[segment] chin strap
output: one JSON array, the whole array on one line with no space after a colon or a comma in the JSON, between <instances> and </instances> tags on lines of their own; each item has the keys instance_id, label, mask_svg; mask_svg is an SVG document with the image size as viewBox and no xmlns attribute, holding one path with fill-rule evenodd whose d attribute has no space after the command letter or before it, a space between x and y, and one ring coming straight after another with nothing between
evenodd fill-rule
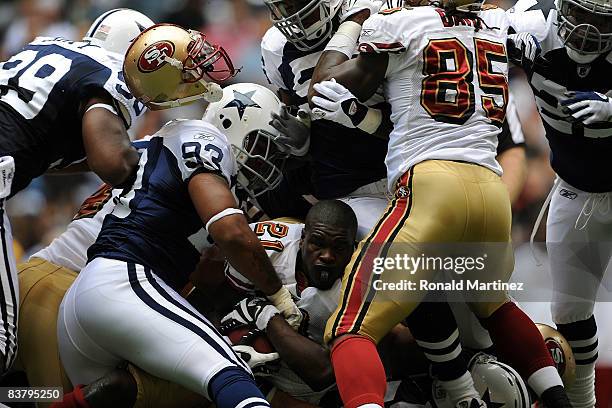
<instances>
[{"instance_id":1,"label":"chin strap","mask_svg":"<svg viewBox=\"0 0 612 408\"><path fill-rule=\"evenodd\" d=\"M200 99L205 99L207 102L212 103L220 101L223 95L223 91L220 85L212 82L199 81L206 89L203 93L183 98L181 98L163 102L149 102L146 104L155 110L173 108L186 105Z\"/></svg>"}]
</instances>

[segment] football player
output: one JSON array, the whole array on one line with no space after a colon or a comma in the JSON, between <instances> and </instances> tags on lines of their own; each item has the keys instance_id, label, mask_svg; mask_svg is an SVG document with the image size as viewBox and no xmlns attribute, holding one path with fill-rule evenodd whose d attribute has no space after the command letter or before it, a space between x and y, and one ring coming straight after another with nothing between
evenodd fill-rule
<instances>
[{"instance_id":1,"label":"football player","mask_svg":"<svg viewBox=\"0 0 612 408\"><path fill-rule=\"evenodd\" d=\"M300 330L303 336L293 335L286 330L291 328L282 319L275 317L279 312L262 298L247 298L241 301L232 312L222 319L222 328L226 331L243 326L251 327L267 333L267 337L283 362L278 370L264 378L277 388L301 400L318 405L321 399L335 382L327 350L323 345L323 334L327 318L334 310L338 302L341 277L354 249L357 222L351 207L338 200L323 200L314 205L308 213L304 224L292 224L284 222L268 221L251 225L267 250L269 256L283 283L289 287L299 301L295 302L308 316ZM229 283L243 296L256 294L253 284L229 265L226 274ZM283 398L279 392L270 402Z\"/></svg>"},{"instance_id":2,"label":"football player","mask_svg":"<svg viewBox=\"0 0 612 408\"><path fill-rule=\"evenodd\" d=\"M0 208L3 260L0 264L1 295L0 300L0 374L4 373L14 361L17 351L18 292L16 267L12 249L11 228L3 206L4 201L26 187L32 179L46 172L70 167L71 171L93 171L105 181L116 186L129 178L138 163L138 154L130 144L126 130L143 111L144 106L133 98L124 84L121 68L124 54L133 38L154 22L139 12L127 9L116 9L103 14L91 26L82 42L71 41L60 38L38 37L0 66L0 168L2 182L0 189Z\"/></svg>"},{"instance_id":3,"label":"football player","mask_svg":"<svg viewBox=\"0 0 612 408\"><path fill-rule=\"evenodd\" d=\"M342 18L364 7L380 8L382 2L367 0L355 6L353 0L265 0L271 11L273 26L266 33L261 42L263 69L270 84L287 107L279 114L274 114L271 124L287 137L281 140L289 146L293 156L308 156L308 177L311 185L301 191L318 199L340 198L352 207L356 214L359 224L358 239L362 239L372 227L387 205L384 158L386 153L387 139L391 126L388 116L388 107L380 91L363 104L356 100L354 107L359 112L352 121L348 120L341 124L330 121L309 122L310 110L306 99L312 73L320 55ZM403 1L395 0L398 5ZM300 114L295 116L299 108Z\"/></svg>"},{"instance_id":4,"label":"football player","mask_svg":"<svg viewBox=\"0 0 612 408\"><path fill-rule=\"evenodd\" d=\"M394 129L390 137L387 159L389 189L395 193L395 198L368 237L361 242L345 274L342 303L328 322L326 340L332 343L332 359L340 392L347 407L382 406L384 391L384 371L376 354L375 344L399 321L411 313L424 296L426 291L412 292L399 300L371 284L374 258L393 258L408 252L416 256L422 249L420 243L451 242L479 242L498 243L497 256L487 273L507 282L512 271L512 251L510 247L510 207L507 193L499 177L501 169L495 158L497 135L505 117L507 90L506 40L509 23L503 11L450 1L444 8L431 6L390 9L373 16L360 28L368 13L354 15L340 27L320 59L313 75L316 80L338 79L360 100L370 97L384 80L387 99L391 102ZM481 293L475 294L469 305L489 331L501 356L513 364L548 406L570 407L560 378L535 325L502 291L494 291L496 295L484 299ZM326 81L314 86L311 102L334 117L338 109L334 103L349 92L337 82ZM470 377L465 374L444 383L454 404L481 404ZM406 278L399 268L391 268L383 274L386 281L396 282ZM432 271L421 268L416 273L420 279L432 280ZM348 60L359 36L360 54L356 59ZM519 341L529 343L522 355L516 354L515 345ZM405 248L390 245L389 241L404 244Z\"/></svg>"},{"instance_id":5,"label":"football player","mask_svg":"<svg viewBox=\"0 0 612 408\"><path fill-rule=\"evenodd\" d=\"M122 191L105 184L84 202L65 232L55 239L50 245L34 254L27 263L18 265L20 295L20 318L24 323L19 326L19 351L16 366L25 371L31 386L62 386L67 392L72 387L59 361L56 337L56 319L60 303L66 291L87 262L87 248L94 243L100 231L105 216L111 212L115 205L114 200ZM249 115L245 121L237 121L237 126L232 127L232 134L228 135L236 151L243 149L243 141L257 130L270 133L275 132L266 118L270 111L279 111L280 102L272 92L256 84L238 84L224 88L228 98L217 103L221 105L235 105L239 102L232 90L249 95L256 110L249 108L246 113L267 113ZM139 389L151 376L130 365L126 371L113 373L110 379L106 378L94 387L97 395L87 388L82 391L85 400L91 405L116 403L128 401L120 391L121 385L135 381ZM207 232L203 229L189 238L191 242L199 252L210 245ZM167 389L161 388L154 394L150 389L137 395L136 406L147 405L146 397L157 402ZM239 170L240 178L248 189L248 178L253 176L243 167ZM132 143L140 151L145 151L149 141L143 139ZM181 388L183 397L202 401L191 393ZM233 119L232 112L225 110L224 114ZM174 398L177 393L171 393L167 398ZM114 391L107 392L110 386ZM102 392L102 397L95 399Z\"/></svg>"},{"instance_id":6,"label":"football player","mask_svg":"<svg viewBox=\"0 0 612 408\"><path fill-rule=\"evenodd\" d=\"M62 362L72 383L91 383L114 369L121 361L129 361L153 375L176 383L211 400L220 408L241 406L264 407L269 406L254 383L249 367L220 336L211 323L178 294L199 259L199 254L188 238L204 226L233 266L252 280L288 320L293 327L298 327L302 317L289 292L281 283L259 241L249 226L232 192L237 178L237 161L226 137L212 125L203 120L175 120L164 125L150 140L141 155L135 179L117 198L112 213L107 215L97 240L88 250L89 261L63 299L58 318L58 340ZM202 33L167 24L149 27L133 41L126 54L124 70L128 86L146 105L156 108L180 105L201 97L220 100L219 87L210 85L234 76L236 72L223 48L209 42ZM248 139L273 147L270 137L258 132Z\"/></svg>"},{"instance_id":7,"label":"football player","mask_svg":"<svg viewBox=\"0 0 612 408\"><path fill-rule=\"evenodd\" d=\"M315 58L320 56L331 35L336 31L340 17L346 18L362 9L379 10L381 2L352 0L343 2L276 0L268 2L276 26L268 31L262 42L262 53L265 70L269 80L286 103L302 104L309 85ZM354 127L359 120L361 128L365 129L364 124L377 118L375 134L380 134L386 127L384 122L389 120L387 111L367 107L348 92L333 101L342 108L332 114L327 112L327 119L338 121L335 131L328 130L330 121L313 121L311 131L311 140L321 146L320 150L310 149L315 176L313 182L317 190L317 171L327 174L346 184L348 190L357 186L353 177L380 177L377 172L371 172L373 163L381 163L386 149L377 147L382 145L380 141L368 137ZM504 177L512 198L517 199L526 175L524 150L511 139L516 137L518 144L522 143L522 133L517 129L518 119L516 115L504 123L504 130L499 136L504 142L499 151L499 157L507 171ZM357 238L363 238L374 224L388 200L380 181L378 194L372 196L371 185L362 187L350 194L345 200L356 212L360 226ZM456 325L449 309L440 305L432 305L439 313L438 320L446 323L438 325L439 333L432 329L426 320L415 317L412 327L418 336L423 335L422 344L445 341L456 333ZM294 143L298 141L299 126L288 113L284 112L271 123L284 133L290 133ZM444 360L447 366L454 367L459 354L455 349L449 349L447 355L435 357L439 361ZM340 192L335 183L320 184L326 190L333 188ZM404 3L399 2L383 2L382 9ZM291 195L295 188L290 186L280 193ZM367 102L370 103L380 100L378 94ZM449 380L459 375L453 368ZM367 161L369 169L360 162L360 157ZM514 105L509 104L511 112L515 113ZM315 108L316 115L321 115L321 110ZM291 171L287 181L295 177ZM347 155L356 160L344 160ZM427 323L418 331L421 322ZM302 110L308 110L307 106L301 105ZM419 315L424 311L424 307L419 309ZM350 141L344 138L351 137Z\"/></svg>"},{"instance_id":8,"label":"football player","mask_svg":"<svg viewBox=\"0 0 612 408\"><path fill-rule=\"evenodd\" d=\"M554 286L554 295L552 301L552 317L558 329L569 342L576 357L576 381L568 391L573 406L581 408L595 407L595 365L598 355L597 325L593 313L595 297L611 256L612 216L608 209L612 190L612 182L607 164L612 150L612 81L609 74L612 67L612 3L602 0L561 0L556 3L552 1L520 1L507 12L514 28L518 33L510 36L519 52L519 59L530 74L529 79L544 126L551 150L551 166L558 176L547 200L550 204L547 222L546 240Z\"/></svg>"}]
</instances>

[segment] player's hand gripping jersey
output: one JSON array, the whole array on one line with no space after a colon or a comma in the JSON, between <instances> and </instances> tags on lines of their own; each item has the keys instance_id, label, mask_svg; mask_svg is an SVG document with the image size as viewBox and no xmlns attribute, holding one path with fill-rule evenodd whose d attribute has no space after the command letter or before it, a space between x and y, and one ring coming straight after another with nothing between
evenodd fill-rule
<instances>
[{"instance_id":1,"label":"player's hand gripping jersey","mask_svg":"<svg viewBox=\"0 0 612 408\"><path fill-rule=\"evenodd\" d=\"M202 222L193 205L188 192L188 183L194 175L204 172L217 174L233 187L236 177L236 165L227 140L214 126L199 120L175 120L166 124L150 139L147 149L142 152L136 177L132 187L124 190L116 200L118 204L106 218L97 240L88 251L89 259L103 257L137 263L151 268L169 285L179 292L188 280L188 276L194 269L201 255L191 241L193 235L202 230Z\"/></svg>"},{"instance_id":2,"label":"player's hand gripping jersey","mask_svg":"<svg viewBox=\"0 0 612 408\"><path fill-rule=\"evenodd\" d=\"M107 52L102 48L86 41L77 42L56 38L39 37L24 47L22 51L0 65L0 116L3 128L0 134L0 155L11 155L15 160L16 169L11 196L26 186L31 180L49 169L60 168L85 159L85 152L82 139L81 118L84 113L80 105L89 98L107 92L115 101L115 108L124 121L127 129L143 112L145 107L130 94L123 80L122 68L123 56Z\"/></svg>"},{"instance_id":3,"label":"player's hand gripping jersey","mask_svg":"<svg viewBox=\"0 0 612 408\"><path fill-rule=\"evenodd\" d=\"M552 0L521 0L506 13L510 19L512 28L518 32L528 32L535 36L541 45L541 57L536 59L530 81L551 149L551 164L556 173L565 181L575 187L587 192L612 192L612 180L609 176L608 162L612 149L612 122L602 122L586 125L574 119L561 103L569 98L568 91L592 91L610 95L612 88L612 53L602 54L589 64L578 64L570 58L557 32L557 11Z\"/></svg>"},{"instance_id":4,"label":"player's hand gripping jersey","mask_svg":"<svg viewBox=\"0 0 612 408\"><path fill-rule=\"evenodd\" d=\"M495 160L497 137L504 120L508 97L506 43L508 24L504 11L495 8L480 12L478 17L453 17L440 8L426 7L389 9L373 16L364 23L360 39L360 53L381 52L390 53L384 92L392 106L391 120L394 124L386 160L388 171L389 186L392 192L395 181L413 165L428 159L457 160L480 164L500 174L502 169Z\"/></svg>"}]
</instances>

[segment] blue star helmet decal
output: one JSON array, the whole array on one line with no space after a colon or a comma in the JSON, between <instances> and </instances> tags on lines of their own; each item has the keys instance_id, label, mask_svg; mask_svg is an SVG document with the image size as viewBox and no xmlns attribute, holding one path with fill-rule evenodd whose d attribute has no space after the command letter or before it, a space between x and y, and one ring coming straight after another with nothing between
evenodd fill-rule
<instances>
[{"instance_id":1,"label":"blue star helmet decal","mask_svg":"<svg viewBox=\"0 0 612 408\"><path fill-rule=\"evenodd\" d=\"M492 401L491 400L490 391L488 387L482 397L482 399L486 404L488 408L500 408L506 405L504 404L506 403L500 403Z\"/></svg>"},{"instance_id":2,"label":"blue star helmet decal","mask_svg":"<svg viewBox=\"0 0 612 408\"><path fill-rule=\"evenodd\" d=\"M247 92L243 94L233 89L234 99L222 108L235 107L237 108L240 120L242 120L245 111L247 107L258 108L262 108L256 102L251 99L256 91Z\"/></svg>"}]
</instances>

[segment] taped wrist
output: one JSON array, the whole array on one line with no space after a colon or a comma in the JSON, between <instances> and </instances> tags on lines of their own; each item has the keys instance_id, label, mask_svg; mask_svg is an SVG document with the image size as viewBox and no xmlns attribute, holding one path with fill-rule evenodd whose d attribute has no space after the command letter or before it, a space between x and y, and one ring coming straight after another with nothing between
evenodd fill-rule
<instances>
[{"instance_id":1,"label":"taped wrist","mask_svg":"<svg viewBox=\"0 0 612 408\"><path fill-rule=\"evenodd\" d=\"M285 286L281 286L281 287L278 291L271 295L267 296L268 300L273 303L273 304L281 313L287 311L291 310L293 307L293 300L290 292Z\"/></svg>"},{"instance_id":2,"label":"taped wrist","mask_svg":"<svg viewBox=\"0 0 612 408\"><path fill-rule=\"evenodd\" d=\"M341 52L349 58L351 58L357 45L361 31L361 25L352 21L347 21L342 23L327 45L324 51L334 51Z\"/></svg>"},{"instance_id":3,"label":"taped wrist","mask_svg":"<svg viewBox=\"0 0 612 408\"><path fill-rule=\"evenodd\" d=\"M361 103L356 98L351 98L341 103L341 106L345 114L350 118L353 125L357 128L369 134L374 134L382 122L382 113L379 109L371 108Z\"/></svg>"}]
</instances>

